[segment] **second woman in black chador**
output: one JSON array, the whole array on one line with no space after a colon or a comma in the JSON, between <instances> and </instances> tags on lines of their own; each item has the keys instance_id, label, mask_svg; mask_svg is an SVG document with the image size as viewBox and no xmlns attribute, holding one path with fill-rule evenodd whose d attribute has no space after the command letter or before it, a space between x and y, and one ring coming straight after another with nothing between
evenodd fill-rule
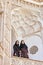
<instances>
[{"instance_id":1,"label":"second woman in black chador","mask_svg":"<svg viewBox=\"0 0 43 65\"><path fill-rule=\"evenodd\" d=\"M14 45L13 48L14 51L13 56L18 56L19 58L20 54L19 53L20 49L19 45L19 41L17 40Z\"/></svg>"},{"instance_id":2,"label":"second woman in black chador","mask_svg":"<svg viewBox=\"0 0 43 65\"><path fill-rule=\"evenodd\" d=\"M29 58L28 55L28 48L23 39L20 44L21 56L21 57L28 58Z\"/></svg>"}]
</instances>

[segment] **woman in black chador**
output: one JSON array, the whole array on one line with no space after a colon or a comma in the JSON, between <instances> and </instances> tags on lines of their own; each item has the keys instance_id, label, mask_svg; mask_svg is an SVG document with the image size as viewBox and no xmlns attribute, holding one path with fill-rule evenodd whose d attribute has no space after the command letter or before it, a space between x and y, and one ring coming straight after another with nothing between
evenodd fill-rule
<instances>
[{"instance_id":1,"label":"woman in black chador","mask_svg":"<svg viewBox=\"0 0 43 65\"><path fill-rule=\"evenodd\" d=\"M14 51L13 55L15 56L19 56L17 57L21 56L19 54L20 49L19 45L19 41L17 40L14 45L13 47Z\"/></svg>"},{"instance_id":2,"label":"woman in black chador","mask_svg":"<svg viewBox=\"0 0 43 65\"><path fill-rule=\"evenodd\" d=\"M21 57L28 58L29 58L28 55L28 48L23 39L20 44L20 45Z\"/></svg>"}]
</instances>

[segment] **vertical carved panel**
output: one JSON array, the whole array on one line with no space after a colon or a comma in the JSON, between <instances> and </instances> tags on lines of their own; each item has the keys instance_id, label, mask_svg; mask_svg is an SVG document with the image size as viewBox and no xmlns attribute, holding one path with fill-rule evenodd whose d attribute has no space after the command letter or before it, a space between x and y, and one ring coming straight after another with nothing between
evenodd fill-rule
<instances>
[{"instance_id":1,"label":"vertical carved panel","mask_svg":"<svg viewBox=\"0 0 43 65\"><path fill-rule=\"evenodd\" d=\"M3 59L1 55L0 58L0 65L3 65Z\"/></svg>"}]
</instances>

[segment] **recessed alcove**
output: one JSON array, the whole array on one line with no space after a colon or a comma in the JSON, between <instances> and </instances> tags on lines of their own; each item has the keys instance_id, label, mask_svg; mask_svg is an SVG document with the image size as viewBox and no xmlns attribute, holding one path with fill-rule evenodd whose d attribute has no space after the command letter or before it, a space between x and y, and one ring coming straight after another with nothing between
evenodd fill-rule
<instances>
[{"instance_id":1,"label":"recessed alcove","mask_svg":"<svg viewBox=\"0 0 43 65\"><path fill-rule=\"evenodd\" d=\"M30 36L29 33L28 34L27 36L25 30L26 28L24 30L23 27L20 27L18 23L18 26L19 26L18 29L14 25L12 25L12 30L11 30L11 57L13 57L13 52L15 51L13 50L13 46L15 43L16 40L19 40L19 43L23 39L28 47L28 51L29 52L28 55L29 55L29 59L38 60L42 61L43 59L42 56L43 56L42 48L43 49L42 38L41 38L41 33L38 35L38 34L35 34L35 32L32 33L32 36L31 33L30 33ZM14 22L11 23L13 24ZM28 31L28 28L27 28ZM17 22L16 22L17 23ZM29 26L28 27L29 27ZM30 31L29 32L30 32Z\"/></svg>"},{"instance_id":2,"label":"recessed alcove","mask_svg":"<svg viewBox=\"0 0 43 65\"><path fill-rule=\"evenodd\" d=\"M29 59L36 60L38 60L43 61L42 55L43 57L43 51L42 53L43 49L42 51L43 47L42 41L43 43L41 34L42 28L42 22L40 20L40 10L38 10L40 9L36 10L33 8L34 9L30 8L26 9L28 8L19 7L19 5L17 8L15 4L15 9L13 9L11 13L12 17L10 18L12 18L11 23L11 28L12 26L11 33L11 57L13 57L13 51L14 53L13 46L14 45L16 40L19 40L19 44L20 44L20 41L23 40L24 40L26 44L28 47L28 51ZM37 33L38 33L38 34L37 35ZM39 35L39 33L40 33L40 34Z\"/></svg>"}]
</instances>

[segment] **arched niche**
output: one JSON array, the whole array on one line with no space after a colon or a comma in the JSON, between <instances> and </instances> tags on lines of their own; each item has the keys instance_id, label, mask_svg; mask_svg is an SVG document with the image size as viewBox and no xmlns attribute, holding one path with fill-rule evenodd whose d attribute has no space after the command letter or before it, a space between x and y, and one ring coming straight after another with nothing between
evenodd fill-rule
<instances>
[{"instance_id":1,"label":"arched niche","mask_svg":"<svg viewBox=\"0 0 43 65\"><path fill-rule=\"evenodd\" d=\"M41 54L43 56L42 51L43 51L42 49L43 49L42 47L42 39L39 37L35 35L33 35L34 34L38 31L38 32L41 31L41 29L42 27L41 27L41 24L40 21L38 22L38 21L35 21L37 19L37 16L36 16L37 15L37 12L35 12L33 10L32 11L30 10L27 12L27 10L25 10L24 9L22 10L22 9L17 9L12 11L11 13L12 14L12 22L11 23L12 23L12 26L15 28L16 32L15 33L17 32L17 33L19 33L20 36L19 37L17 36L17 39L14 33L14 35L12 35L12 37L14 36L15 38L12 38L12 41L14 39L14 42L12 42L12 45L11 45L12 47L11 47L12 51L11 51L11 55L13 56L13 46L15 42L15 40L17 40L18 39L20 41L23 39L27 45L28 47L28 50L30 50L30 51L29 51L30 53L29 53L29 57L30 59L34 59L34 60L42 60L43 58L41 57ZM21 38L21 35L25 35ZM32 49L35 49L35 51L34 50L30 50L32 48ZM29 34L29 32L33 34ZM30 18L28 18L30 16ZM32 53L32 51L34 52ZM26 11L24 12L24 11ZM31 15L32 14L32 16ZM19 17L19 16L21 16ZM16 24L18 24L16 25ZM23 24L21 25L21 24ZM22 26L20 27L20 26ZM14 31L14 29L13 30ZM28 32L28 31L30 31ZM31 35L31 37L30 36ZM41 46L39 47L39 46ZM40 53L40 55L39 54ZM33 11L33 12L32 12ZM32 12L32 13L31 12ZM34 12L34 13L33 13ZM31 14L30 13L31 13ZM24 15L25 14L25 15ZM30 14L30 15L29 14ZM27 15L27 16L26 15ZM28 16L29 15L29 16ZM33 15L34 15L34 16ZM33 18L33 19L32 19ZM31 19L32 19L32 20ZM28 34L27 33L28 33ZM33 36L32 35L33 35ZM28 36L28 37L27 37ZM16 38L16 39L15 38ZM38 45L39 44L39 45ZM42 51L41 50L42 50ZM41 59L40 59L41 58Z\"/></svg>"}]
</instances>

